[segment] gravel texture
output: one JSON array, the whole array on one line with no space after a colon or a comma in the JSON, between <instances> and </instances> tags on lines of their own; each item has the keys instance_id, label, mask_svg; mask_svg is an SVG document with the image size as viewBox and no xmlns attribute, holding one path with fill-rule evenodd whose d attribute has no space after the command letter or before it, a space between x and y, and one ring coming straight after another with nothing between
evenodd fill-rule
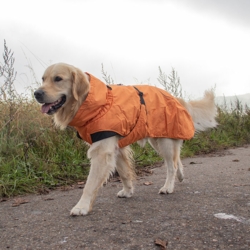
<instances>
[{"instance_id":1,"label":"gravel texture","mask_svg":"<svg viewBox=\"0 0 250 250\"><path fill-rule=\"evenodd\" d=\"M92 212L88 216L70 217L69 212L78 200L82 192L80 188L69 189L65 191L59 190L53 191L46 195L29 195L10 199L0 202L0 249L81 249L136 250L143 249L147 250L162 249L198 250L203 249L250 249L250 147L232 149L208 155L183 159L185 178L181 184L176 180L175 190L173 194L159 196L158 191L164 183L165 177L164 167L156 167L151 174L138 177L135 183L135 193L133 197L128 199L121 199L116 197L116 193L121 189L121 182L113 180L100 190Z\"/></svg>"}]
</instances>

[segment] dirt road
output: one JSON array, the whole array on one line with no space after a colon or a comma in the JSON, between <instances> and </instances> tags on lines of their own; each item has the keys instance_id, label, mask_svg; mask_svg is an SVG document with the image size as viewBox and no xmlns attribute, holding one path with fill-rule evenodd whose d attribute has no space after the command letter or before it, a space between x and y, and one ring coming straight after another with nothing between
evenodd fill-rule
<instances>
[{"instance_id":1,"label":"dirt road","mask_svg":"<svg viewBox=\"0 0 250 250\"><path fill-rule=\"evenodd\" d=\"M31 195L22 197L18 200L11 199L0 203L0 249L79 249L130 250L179 249L183 250L196 249L250 249L250 146L229 150L213 155L183 159L185 179L181 184L177 180L174 193L170 195L159 195L158 191L164 182L165 174L163 167L153 169L153 174L143 177L136 181L135 195L129 199L118 199L115 194L121 189L121 182L109 182L100 192L92 212L84 217L70 217L69 212L78 200L82 192L81 188L65 191L53 191L46 195ZM155 244L155 240L162 240L162 247ZM17 205L25 201L29 203Z\"/></svg>"}]
</instances>

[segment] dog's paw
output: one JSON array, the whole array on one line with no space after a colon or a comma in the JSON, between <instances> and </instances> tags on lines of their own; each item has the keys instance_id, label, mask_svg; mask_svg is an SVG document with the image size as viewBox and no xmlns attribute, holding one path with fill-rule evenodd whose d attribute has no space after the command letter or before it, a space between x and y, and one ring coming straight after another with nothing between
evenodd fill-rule
<instances>
[{"instance_id":1,"label":"dog's paw","mask_svg":"<svg viewBox=\"0 0 250 250\"><path fill-rule=\"evenodd\" d=\"M70 214L72 216L87 215L88 214L88 210L86 208L80 207L75 206L71 211Z\"/></svg>"},{"instance_id":2,"label":"dog's paw","mask_svg":"<svg viewBox=\"0 0 250 250\"><path fill-rule=\"evenodd\" d=\"M133 191L132 190L128 191L126 191L123 189L121 190L117 193L117 196L120 198L127 198L132 197L133 193Z\"/></svg>"},{"instance_id":3,"label":"dog's paw","mask_svg":"<svg viewBox=\"0 0 250 250\"><path fill-rule=\"evenodd\" d=\"M182 182L184 180L184 176L183 173L179 172L177 172L177 177L180 182Z\"/></svg>"},{"instance_id":4,"label":"dog's paw","mask_svg":"<svg viewBox=\"0 0 250 250\"><path fill-rule=\"evenodd\" d=\"M159 190L159 194L168 194L173 193L174 189L175 188L170 187L166 187L164 186Z\"/></svg>"}]
</instances>

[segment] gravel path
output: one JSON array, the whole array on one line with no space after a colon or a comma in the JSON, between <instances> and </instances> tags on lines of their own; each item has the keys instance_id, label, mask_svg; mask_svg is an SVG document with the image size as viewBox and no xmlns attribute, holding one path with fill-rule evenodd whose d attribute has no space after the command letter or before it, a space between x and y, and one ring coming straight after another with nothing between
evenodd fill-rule
<instances>
[{"instance_id":1,"label":"gravel path","mask_svg":"<svg viewBox=\"0 0 250 250\"><path fill-rule=\"evenodd\" d=\"M99 193L92 212L84 217L70 217L69 212L78 200L82 192L80 188L64 191L59 190L53 191L46 195L30 195L0 202L0 249L99 249L130 250L179 249L183 250L196 249L230 249L234 250L243 249L250 249L250 147L244 147L224 151L213 155L183 159L185 179L181 184L176 179L175 193L168 195L159 195L158 191L165 181L165 172L163 167L155 168L153 174L139 177L135 184L135 195L129 199L118 199L115 194L121 189L121 183L114 181L108 183Z\"/></svg>"}]
</instances>

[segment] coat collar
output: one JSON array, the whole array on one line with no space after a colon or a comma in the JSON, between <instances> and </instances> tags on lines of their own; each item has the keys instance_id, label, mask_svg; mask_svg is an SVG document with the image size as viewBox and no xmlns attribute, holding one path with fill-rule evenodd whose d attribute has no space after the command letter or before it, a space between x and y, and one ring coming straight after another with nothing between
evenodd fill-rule
<instances>
[{"instance_id":1,"label":"coat collar","mask_svg":"<svg viewBox=\"0 0 250 250\"><path fill-rule=\"evenodd\" d=\"M93 120L94 120L104 115L109 109L112 104L112 95L111 91L107 86L106 84L92 75L87 73L89 75L90 81L90 89L87 97L83 103L80 107L73 119L69 124L70 126L79 127L84 126Z\"/></svg>"}]
</instances>

